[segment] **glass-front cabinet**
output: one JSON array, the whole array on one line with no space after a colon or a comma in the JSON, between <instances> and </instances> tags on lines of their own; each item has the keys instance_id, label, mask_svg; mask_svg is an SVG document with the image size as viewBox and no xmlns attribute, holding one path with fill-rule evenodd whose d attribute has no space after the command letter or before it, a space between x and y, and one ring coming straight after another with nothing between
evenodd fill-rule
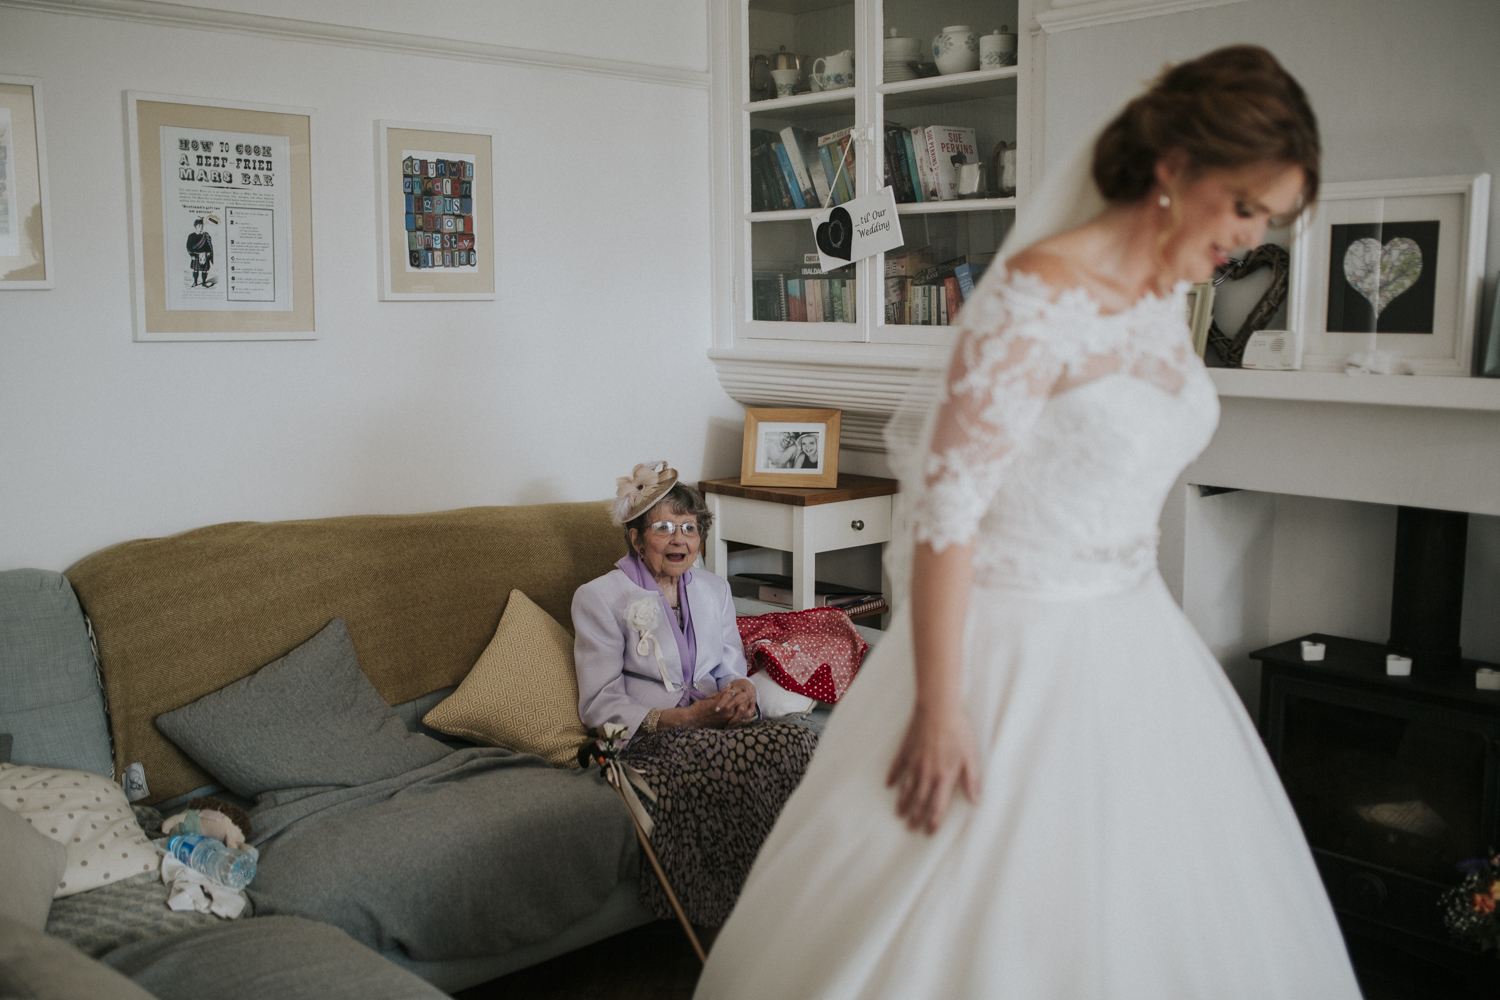
<instances>
[{"instance_id":1,"label":"glass-front cabinet","mask_svg":"<svg viewBox=\"0 0 1500 1000\"><path fill-rule=\"evenodd\" d=\"M1024 0L726 0L722 23L730 36L715 67L731 118L720 192L728 192L735 210L725 216L734 239L718 243L735 296L718 342L797 341L941 346L949 343L961 307L1014 222L1017 199L1027 182L1023 75L1028 52L1018 30ZM820 268L812 218L821 211L886 187L892 188L902 232L902 246L827 273Z\"/></svg>"}]
</instances>

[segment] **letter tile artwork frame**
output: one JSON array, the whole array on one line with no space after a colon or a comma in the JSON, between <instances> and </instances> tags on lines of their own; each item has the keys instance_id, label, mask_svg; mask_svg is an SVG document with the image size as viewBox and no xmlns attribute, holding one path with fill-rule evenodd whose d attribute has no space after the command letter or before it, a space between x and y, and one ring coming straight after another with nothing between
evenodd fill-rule
<instances>
[{"instance_id":1,"label":"letter tile artwork frame","mask_svg":"<svg viewBox=\"0 0 1500 1000\"><path fill-rule=\"evenodd\" d=\"M497 296L495 257L497 215L493 195L493 142L498 129L384 120L376 121L378 194L380 202L379 278L380 300L494 300Z\"/></svg>"},{"instance_id":2,"label":"letter tile artwork frame","mask_svg":"<svg viewBox=\"0 0 1500 1000\"><path fill-rule=\"evenodd\" d=\"M0 74L0 290L46 290L56 287L41 79Z\"/></svg>"}]
</instances>

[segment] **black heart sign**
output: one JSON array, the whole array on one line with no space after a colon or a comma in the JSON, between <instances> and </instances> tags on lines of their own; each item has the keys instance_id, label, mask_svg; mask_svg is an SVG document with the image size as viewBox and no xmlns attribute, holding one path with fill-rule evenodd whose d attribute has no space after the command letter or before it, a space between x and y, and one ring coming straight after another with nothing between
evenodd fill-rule
<instances>
[{"instance_id":1,"label":"black heart sign","mask_svg":"<svg viewBox=\"0 0 1500 1000\"><path fill-rule=\"evenodd\" d=\"M842 207L835 207L830 213L829 219L816 229L816 241L819 248L825 255L847 261L851 259L853 229L852 220L848 212Z\"/></svg>"}]
</instances>

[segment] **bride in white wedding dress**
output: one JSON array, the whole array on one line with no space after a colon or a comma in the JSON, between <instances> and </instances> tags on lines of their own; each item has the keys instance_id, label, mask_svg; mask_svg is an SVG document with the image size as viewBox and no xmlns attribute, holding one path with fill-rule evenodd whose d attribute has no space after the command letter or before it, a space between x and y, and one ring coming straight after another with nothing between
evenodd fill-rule
<instances>
[{"instance_id":1,"label":"bride in white wedding dress","mask_svg":"<svg viewBox=\"0 0 1500 1000\"><path fill-rule=\"evenodd\" d=\"M1050 180L965 310L943 390L926 423L917 470L902 479L912 510L911 597L833 715L809 770L766 841L698 984L699 1000L1070 998L1355 1000L1359 995L1338 927L1299 825L1253 726L1221 669L1171 598L1155 568L1156 524L1168 489L1213 435L1217 395L1190 343L1183 294L1235 250L1259 245L1271 218L1292 214L1316 196L1319 149L1315 119L1300 87L1265 50L1239 45L1173 68L1104 128L1093 147Z\"/></svg>"}]
</instances>

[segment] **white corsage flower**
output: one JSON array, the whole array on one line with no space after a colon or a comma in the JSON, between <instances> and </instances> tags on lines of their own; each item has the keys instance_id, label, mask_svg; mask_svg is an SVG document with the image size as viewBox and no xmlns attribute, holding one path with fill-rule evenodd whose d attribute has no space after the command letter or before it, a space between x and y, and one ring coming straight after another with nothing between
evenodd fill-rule
<instances>
[{"instance_id":1,"label":"white corsage flower","mask_svg":"<svg viewBox=\"0 0 1500 1000\"><path fill-rule=\"evenodd\" d=\"M621 723L607 722L600 727L603 740L612 742L621 738L628 732L628 727Z\"/></svg>"},{"instance_id":2,"label":"white corsage flower","mask_svg":"<svg viewBox=\"0 0 1500 1000\"><path fill-rule=\"evenodd\" d=\"M668 693L681 690L681 685L676 684L669 678L660 642L653 631L661 621L658 598L648 596L635 601L625 611L625 623L638 634L636 649L638 655L645 656L653 652L662 682Z\"/></svg>"},{"instance_id":3,"label":"white corsage flower","mask_svg":"<svg viewBox=\"0 0 1500 1000\"><path fill-rule=\"evenodd\" d=\"M660 623L659 603L655 598L645 597L634 602L626 609L625 622L630 628L639 632L650 632Z\"/></svg>"}]
</instances>

